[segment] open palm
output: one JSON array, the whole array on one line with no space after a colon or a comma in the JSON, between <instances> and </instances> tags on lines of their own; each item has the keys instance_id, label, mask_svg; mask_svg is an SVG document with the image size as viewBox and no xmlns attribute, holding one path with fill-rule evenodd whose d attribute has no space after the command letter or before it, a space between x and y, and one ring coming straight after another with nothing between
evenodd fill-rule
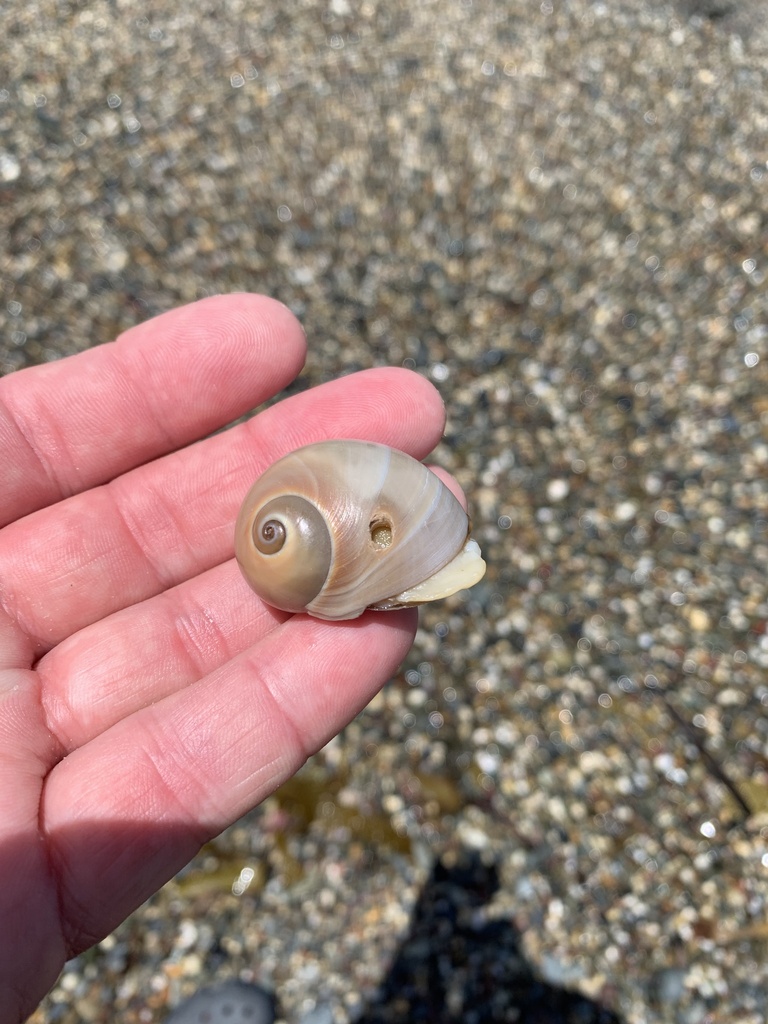
<instances>
[{"instance_id":1,"label":"open palm","mask_svg":"<svg viewBox=\"0 0 768 1024\"><path fill-rule=\"evenodd\" d=\"M250 482L272 461L299 445L331 437L355 437L388 443L421 458L436 444L443 426L442 403L432 387L416 375L397 369L364 371L283 401L225 433L207 436L283 388L300 371L306 347L301 329L286 307L263 297L240 295L207 299L135 327L114 343L56 363L21 371L0 382L0 795L0 1024L17 1024L33 1010L68 958L100 939L194 855L202 844L271 792L362 708L407 652L416 626L414 612L370 613L351 623L325 623L263 606L242 580L232 557L233 518Z\"/></svg>"}]
</instances>

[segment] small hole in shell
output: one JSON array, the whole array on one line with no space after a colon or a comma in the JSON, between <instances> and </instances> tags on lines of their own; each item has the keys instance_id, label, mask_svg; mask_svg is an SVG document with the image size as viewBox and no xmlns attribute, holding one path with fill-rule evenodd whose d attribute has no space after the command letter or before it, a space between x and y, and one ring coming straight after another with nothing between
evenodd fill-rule
<instances>
[{"instance_id":1,"label":"small hole in shell","mask_svg":"<svg viewBox=\"0 0 768 1024\"><path fill-rule=\"evenodd\" d=\"M369 525L370 537L375 548L382 549L389 547L392 542L392 524L386 517L380 516L376 516L371 521Z\"/></svg>"}]
</instances>

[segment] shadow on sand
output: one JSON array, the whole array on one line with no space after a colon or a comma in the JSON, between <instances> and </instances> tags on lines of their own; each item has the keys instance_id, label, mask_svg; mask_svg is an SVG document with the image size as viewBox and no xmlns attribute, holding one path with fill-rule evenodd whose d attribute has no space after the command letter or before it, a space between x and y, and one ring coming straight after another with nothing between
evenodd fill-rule
<instances>
[{"instance_id":1,"label":"shadow on sand","mask_svg":"<svg viewBox=\"0 0 768 1024\"><path fill-rule=\"evenodd\" d=\"M622 1024L619 1018L606 1008L581 995L540 980L524 956L518 931L509 920L486 920L481 911L499 888L498 870L473 853L462 853L449 865L439 860L415 907L409 933L400 948L388 975L356 1024L516 1024Z\"/></svg>"}]
</instances>

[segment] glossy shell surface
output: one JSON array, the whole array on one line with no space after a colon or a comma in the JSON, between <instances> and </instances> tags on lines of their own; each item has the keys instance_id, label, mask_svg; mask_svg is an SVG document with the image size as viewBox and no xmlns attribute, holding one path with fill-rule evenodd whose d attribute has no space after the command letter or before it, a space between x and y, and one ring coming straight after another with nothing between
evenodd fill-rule
<instances>
[{"instance_id":1,"label":"glossy shell surface","mask_svg":"<svg viewBox=\"0 0 768 1024\"><path fill-rule=\"evenodd\" d=\"M399 601L397 597L424 583L454 560L468 541L469 519L461 504L433 472L402 452L372 442L325 441L296 450L269 467L249 490L238 517L235 536L236 556L245 577L254 591L268 603L290 612L307 612L321 619L354 619L367 608L390 608L433 599L435 595ZM462 583L445 592L450 593L472 583Z\"/></svg>"}]
</instances>

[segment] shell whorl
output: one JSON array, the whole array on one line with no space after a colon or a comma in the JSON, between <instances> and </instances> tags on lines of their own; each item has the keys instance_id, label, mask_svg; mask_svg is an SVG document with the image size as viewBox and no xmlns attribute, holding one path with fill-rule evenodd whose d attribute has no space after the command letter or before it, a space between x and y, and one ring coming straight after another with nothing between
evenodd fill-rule
<instances>
[{"instance_id":1,"label":"shell whorl","mask_svg":"<svg viewBox=\"0 0 768 1024\"><path fill-rule=\"evenodd\" d=\"M333 555L332 538L323 512L306 498L293 494L282 494L259 506L257 502L241 512L244 523L238 522L236 545L237 557L247 578L258 580L258 592L268 603L287 611L302 612L320 592L329 574Z\"/></svg>"}]
</instances>

